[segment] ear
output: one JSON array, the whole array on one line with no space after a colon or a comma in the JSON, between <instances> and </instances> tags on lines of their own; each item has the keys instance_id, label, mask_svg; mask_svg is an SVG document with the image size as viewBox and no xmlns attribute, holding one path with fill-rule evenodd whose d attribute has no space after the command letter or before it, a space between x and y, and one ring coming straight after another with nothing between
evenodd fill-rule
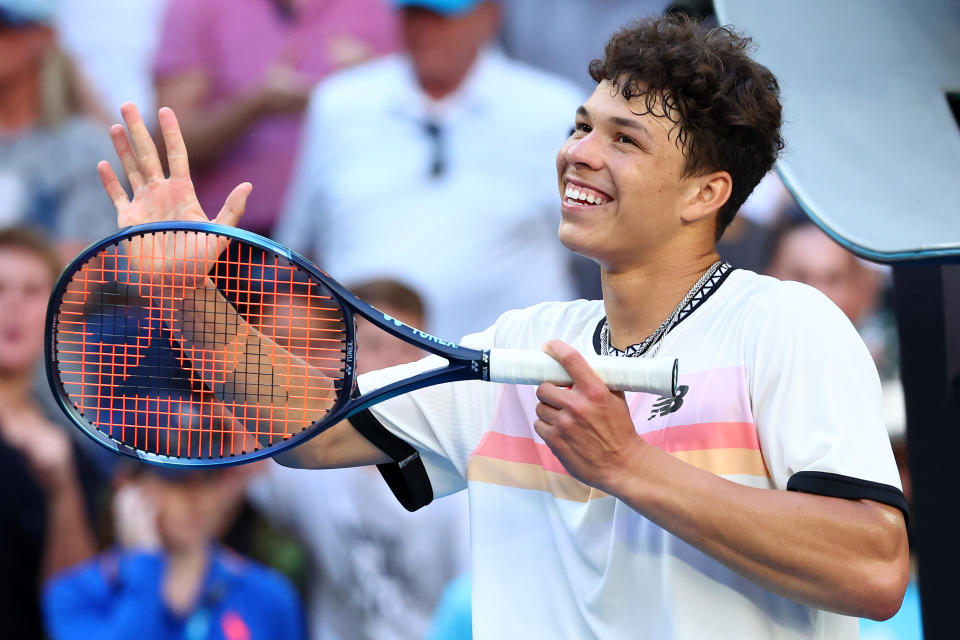
<instances>
[{"instance_id":1,"label":"ear","mask_svg":"<svg viewBox=\"0 0 960 640\"><path fill-rule=\"evenodd\" d=\"M682 222L691 223L715 216L728 200L732 190L732 178L727 171L719 171L692 178L688 188L689 195L681 215Z\"/></svg>"}]
</instances>

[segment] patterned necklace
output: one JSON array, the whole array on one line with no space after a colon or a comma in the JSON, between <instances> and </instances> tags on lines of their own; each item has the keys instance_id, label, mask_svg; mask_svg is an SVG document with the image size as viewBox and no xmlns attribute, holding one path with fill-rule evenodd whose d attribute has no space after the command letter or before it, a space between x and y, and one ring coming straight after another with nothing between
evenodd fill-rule
<instances>
[{"instance_id":1,"label":"patterned necklace","mask_svg":"<svg viewBox=\"0 0 960 640\"><path fill-rule=\"evenodd\" d=\"M732 268L728 262L718 261L711 265L686 294L677 306L657 328L653 333L640 343L628 346L623 350L618 349L610 344L610 329L608 321L604 319L600 334L600 351L602 355L608 355L626 357L640 357L650 352L651 357L655 356L665 335L677 324L688 316L707 296L727 272Z\"/></svg>"}]
</instances>

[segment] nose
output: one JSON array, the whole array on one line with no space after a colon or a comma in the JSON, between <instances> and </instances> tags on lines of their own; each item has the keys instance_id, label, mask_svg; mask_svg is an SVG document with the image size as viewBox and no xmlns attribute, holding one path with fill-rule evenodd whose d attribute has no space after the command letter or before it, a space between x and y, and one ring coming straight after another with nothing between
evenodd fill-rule
<instances>
[{"instance_id":1,"label":"nose","mask_svg":"<svg viewBox=\"0 0 960 640\"><path fill-rule=\"evenodd\" d=\"M595 131L591 131L579 139L571 139L562 152L568 164L573 165L577 165L595 170L600 168L602 164L602 160L598 145L599 139Z\"/></svg>"}]
</instances>

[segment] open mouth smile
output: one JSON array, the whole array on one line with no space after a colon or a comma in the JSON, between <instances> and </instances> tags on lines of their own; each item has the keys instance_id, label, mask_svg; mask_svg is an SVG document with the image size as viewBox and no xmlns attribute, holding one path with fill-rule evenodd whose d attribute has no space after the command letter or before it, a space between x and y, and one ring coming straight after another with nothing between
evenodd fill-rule
<instances>
[{"instance_id":1,"label":"open mouth smile","mask_svg":"<svg viewBox=\"0 0 960 640\"><path fill-rule=\"evenodd\" d=\"M602 205L612 200L610 196L604 193L586 186L571 182L567 182L564 194L564 203L572 205Z\"/></svg>"}]
</instances>

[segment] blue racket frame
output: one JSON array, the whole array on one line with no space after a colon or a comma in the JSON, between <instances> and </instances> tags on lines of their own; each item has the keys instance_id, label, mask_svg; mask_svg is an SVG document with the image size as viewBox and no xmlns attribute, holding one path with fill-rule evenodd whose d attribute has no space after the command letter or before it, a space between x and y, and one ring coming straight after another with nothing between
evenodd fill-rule
<instances>
[{"instance_id":1,"label":"blue racket frame","mask_svg":"<svg viewBox=\"0 0 960 640\"><path fill-rule=\"evenodd\" d=\"M124 228L88 246L61 273L51 294L45 321L45 366L47 379L61 409L82 432L99 444L119 454L151 464L167 467L208 467L231 466L273 456L303 443L350 416L385 400L424 387L447 382L489 379L489 352L466 347L438 338L395 319L355 296L344 287L301 255L272 240L245 230L208 222L158 222ZM292 263L325 286L335 296L343 311L346 336L345 368L342 390L330 412L305 429L276 445L223 458L197 458L168 456L136 449L115 439L89 422L71 400L58 375L56 346L57 319L61 299L74 275L104 248L136 235L172 231L211 233L237 240L276 254ZM356 398L350 398L356 382L355 362L356 354L355 314L365 318L392 335L448 360L447 366L430 370L375 390Z\"/></svg>"}]
</instances>

